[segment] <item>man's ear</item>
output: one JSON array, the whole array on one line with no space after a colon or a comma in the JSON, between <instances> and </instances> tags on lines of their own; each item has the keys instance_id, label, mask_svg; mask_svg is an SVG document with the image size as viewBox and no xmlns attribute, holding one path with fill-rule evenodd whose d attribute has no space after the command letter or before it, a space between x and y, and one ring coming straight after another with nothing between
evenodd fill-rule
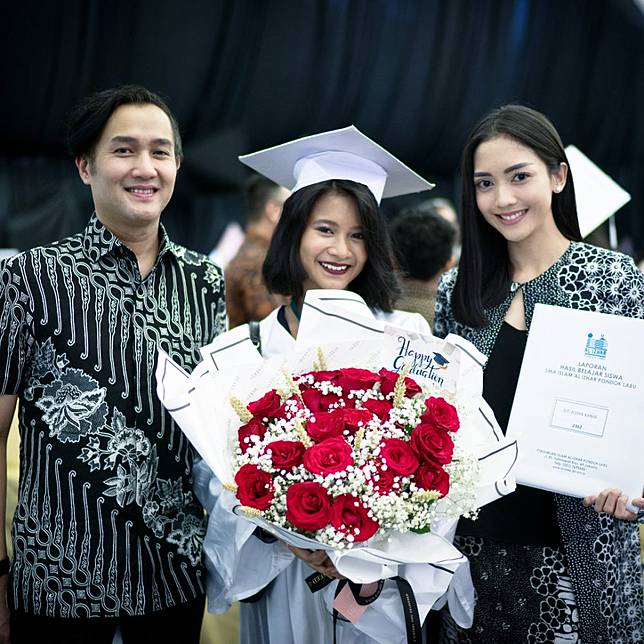
<instances>
[{"instance_id":1,"label":"man's ear","mask_svg":"<svg viewBox=\"0 0 644 644\"><path fill-rule=\"evenodd\" d=\"M75 162L81 179L85 185L90 185L92 173L91 172L91 162L87 157L83 156L81 157L76 157Z\"/></svg>"},{"instance_id":2,"label":"man's ear","mask_svg":"<svg viewBox=\"0 0 644 644\"><path fill-rule=\"evenodd\" d=\"M265 210L265 214L268 219L273 226L276 226L278 222L281 215L282 209L282 205L275 200L270 200L266 203Z\"/></svg>"}]
</instances>

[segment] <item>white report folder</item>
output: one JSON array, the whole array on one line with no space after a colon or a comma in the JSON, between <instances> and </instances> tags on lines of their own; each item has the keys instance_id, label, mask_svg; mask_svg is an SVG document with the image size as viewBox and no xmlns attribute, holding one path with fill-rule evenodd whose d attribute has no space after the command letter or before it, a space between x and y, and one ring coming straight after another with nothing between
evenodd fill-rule
<instances>
[{"instance_id":1,"label":"white report folder","mask_svg":"<svg viewBox=\"0 0 644 644\"><path fill-rule=\"evenodd\" d=\"M620 488L630 499L642 496L644 477L644 320L538 304L535 309L506 436L518 439L519 450L516 476L518 483L578 497L593 495L608 487Z\"/></svg>"}]
</instances>

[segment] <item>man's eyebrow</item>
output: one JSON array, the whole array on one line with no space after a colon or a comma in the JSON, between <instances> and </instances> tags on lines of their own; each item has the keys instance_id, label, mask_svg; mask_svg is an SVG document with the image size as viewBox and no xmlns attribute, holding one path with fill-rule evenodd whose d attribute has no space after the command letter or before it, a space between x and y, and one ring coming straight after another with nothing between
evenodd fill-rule
<instances>
[{"instance_id":1,"label":"man's eyebrow","mask_svg":"<svg viewBox=\"0 0 644 644\"><path fill-rule=\"evenodd\" d=\"M530 162L524 162L513 165L509 167L504 170L504 174L507 174L527 166L534 165ZM491 173L487 172L475 172L473 176L476 177L491 176Z\"/></svg>"},{"instance_id":2,"label":"man's eyebrow","mask_svg":"<svg viewBox=\"0 0 644 644\"><path fill-rule=\"evenodd\" d=\"M121 135L117 135L111 139L111 143L120 143L134 145L139 143L139 139L135 137ZM165 138L152 139L151 144L159 146L165 146L172 147L172 142Z\"/></svg>"}]
</instances>

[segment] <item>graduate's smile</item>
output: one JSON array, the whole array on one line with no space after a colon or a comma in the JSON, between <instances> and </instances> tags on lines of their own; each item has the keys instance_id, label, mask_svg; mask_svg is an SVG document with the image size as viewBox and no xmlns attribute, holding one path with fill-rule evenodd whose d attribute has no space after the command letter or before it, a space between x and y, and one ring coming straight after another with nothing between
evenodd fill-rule
<instances>
[{"instance_id":1,"label":"graduate's smile","mask_svg":"<svg viewBox=\"0 0 644 644\"><path fill-rule=\"evenodd\" d=\"M318 199L312 211L300 244L300 258L306 277L303 284L304 290L311 288L321 288L344 289L360 274L367 260L367 253L362 227L357 209L352 199L344 194L326 193Z\"/></svg>"}]
</instances>

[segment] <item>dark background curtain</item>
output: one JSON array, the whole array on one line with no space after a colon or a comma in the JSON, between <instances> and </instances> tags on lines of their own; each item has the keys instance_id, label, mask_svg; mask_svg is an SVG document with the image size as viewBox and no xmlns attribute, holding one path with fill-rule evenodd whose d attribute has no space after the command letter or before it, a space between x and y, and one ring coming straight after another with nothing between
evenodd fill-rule
<instances>
[{"instance_id":1,"label":"dark background curtain","mask_svg":"<svg viewBox=\"0 0 644 644\"><path fill-rule=\"evenodd\" d=\"M3 3L0 31L3 96L0 106L0 245L22 248L50 241L80 229L91 212L91 199L65 152L64 123L71 106L90 92L125 83L140 83L167 96L181 124L185 142L185 158L174 197L163 218L175 240L204 252L211 250L228 220L242 218L238 190L246 173L235 156L306 134L354 124L439 186L434 194L455 199L455 178L460 150L469 128L486 110L511 101L523 102L547 113L567 143L574 143L632 194L633 201L617 214L619 237L631 239L635 252L644 252L644 15L633 0L189 0L26 0ZM389 214L405 203L403 199L383 204Z\"/></svg>"}]
</instances>

